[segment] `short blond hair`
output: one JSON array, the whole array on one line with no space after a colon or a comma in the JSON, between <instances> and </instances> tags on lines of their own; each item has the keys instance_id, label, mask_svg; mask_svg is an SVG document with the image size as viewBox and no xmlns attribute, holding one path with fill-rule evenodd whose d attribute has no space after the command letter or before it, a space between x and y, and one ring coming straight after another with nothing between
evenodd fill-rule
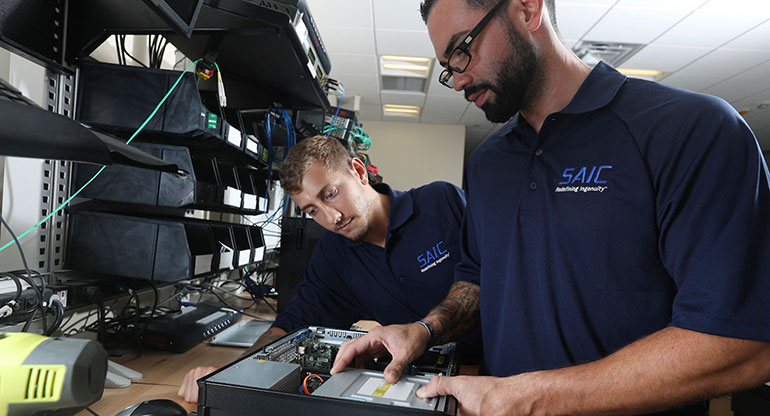
<instances>
[{"instance_id":1,"label":"short blond hair","mask_svg":"<svg viewBox=\"0 0 770 416\"><path fill-rule=\"evenodd\" d=\"M332 137L319 135L301 141L291 148L286 158L280 166L280 175L281 186L285 192L291 195L300 192L302 179L313 164L320 161L327 172L346 169L352 157L338 140Z\"/></svg>"}]
</instances>

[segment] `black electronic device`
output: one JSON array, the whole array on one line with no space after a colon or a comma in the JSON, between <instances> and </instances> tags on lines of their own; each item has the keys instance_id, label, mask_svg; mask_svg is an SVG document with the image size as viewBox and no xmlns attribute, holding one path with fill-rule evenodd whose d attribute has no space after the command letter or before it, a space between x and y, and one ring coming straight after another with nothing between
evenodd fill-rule
<instances>
[{"instance_id":1,"label":"black electronic device","mask_svg":"<svg viewBox=\"0 0 770 416\"><path fill-rule=\"evenodd\" d=\"M148 217L81 210L71 210L70 215L66 265L71 270L149 280L171 282L208 274L212 272L228 270L262 261L264 240L260 227L185 218Z\"/></svg>"},{"instance_id":2,"label":"black electronic device","mask_svg":"<svg viewBox=\"0 0 770 416\"><path fill-rule=\"evenodd\" d=\"M326 230L311 218L305 218L287 217L282 219L281 236L281 248L280 252L278 278L276 282L276 289L278 293L277 308L279 312L283 311L293 296L297 285L304 280L305 273L314 249L316 245Z\"/></svg>"},{"instance_id":3,"label":"black electronic device","mask_svg":"<svg viewBox=\"0 0 770 416\"><path fill-rule=\"evenodd\" d=\"M328 130L328 135L338 139L347 147L351 149L354 147L349 143L353 138L354 129L360 126L356 113L353 111L340 108L339 111L328 112L325 117L325 122L326 126L325 131Z\"/></svg>"},{"instance_id":4,"label":"black electronic device","mask_svg":"<svg viewBox=\"0 0 770 416\"><path fill-rule=\"evenodd\" d=\"M194 28L203 0L144 0L146 4L152 8L162 18L180 34L186 37L190 37Z\"/></svg>"},{"instance_id":5,"label":"black electronic device","mask_svg":"<svg viewBox=\"0 0 770 416\"><path fill-rule=\"evenodd\" d=\"M149 143L134 143L137 148L160 159L175 163L188 172L188 175L182 176L150 171L129 167L112 166L104 169L96 179L91 179L99 168L93 165L81 164L74 165L72 177L73 189L78 189L86 183L91 182L78 196L96 200L160 207L156 212L163 212L160 208L203 209L254 215L260 213L260 198L267 192L266 170L259 170L247 165L239 166L201 151L190 151L188 147Z\"/></svg>"},{"instance_id":6,"label":"black electronic device","mask_svg":"<svg viewBox=\"0 0 770 416\"><path fill-rule=\"evenodd\" d=\"M370 361L363 370L350 368L333 376L329 373L340 345L347 340L363 336L366 332L318 327L311 327L298 330L239 360L199 380L198 414L238 415L251 413L255 403L259 403L260 415L312 414L317 416L336 415L404 415L455 414L457 401L451 396L423 399L416 397L416 390L425 385L436 375L456 375L459 367L454 343L431 347L425 355L407 367L397 384L386 383L381 369L385 364L380 361Z\"/></svg>"},{"instance_id":7,"label":"black electronic device","mask_svg":"<svg viewBox=\"0 0 770 416\"><path fill-rule=\"evenodd\" d=\"M163 314L150 319L142 336L143 345L176 353L182 353L190 349L241 319L241 314L229 308L207 303L199 303L192 306L183 306L181 310Z\"/></svg>"},{"instance_id":8,"label":"black electronic device","mask_svg":"<svg viewBox=\"0 0 770 416\"><path fill-rule=\"evenodd\" d=\"M180 77L182 72L84 61L79 64L80 69L77 96L78 103L76 117L82 123L114 133L128 136L138 128ZM228 145L229 126L224 120L219 108L209 109L203 105L194 74L186 72L163 105L137 136L137 140L150 140L168 143L172 140L188 145L205 144L211 147ZM240 151L240 136L237 147Z\"/></svg>"},{"instance_id":9,"label":"black electronic device","mask_svg":"<svg viewBox=\"0 0 770 416\"><path fill-rule=\"evenodd\" d=\"M331 63L324 44L306 1L307 0L262 0L256 3L256 4L267 9L275 10L287 15L292 23L300 40L306 48L310 66L318 64L321 65L322 70L319 74L328 74L331 70Z\"/></svg>"},{"instance_id":10,"label":"black electronic device","mask_svg":"<svg viewBox=\"0 0 770 416\"><path fill-rule=\"evenodd\" d=\"M72 120L41 108L4 80L0 79L0 123L4 127L0 131L0 155L82 161L102 165L121 164L176 173L182 173L176 164L163 161L126 144L110 136L85 127Z\"/></svg>"}]
</instances>

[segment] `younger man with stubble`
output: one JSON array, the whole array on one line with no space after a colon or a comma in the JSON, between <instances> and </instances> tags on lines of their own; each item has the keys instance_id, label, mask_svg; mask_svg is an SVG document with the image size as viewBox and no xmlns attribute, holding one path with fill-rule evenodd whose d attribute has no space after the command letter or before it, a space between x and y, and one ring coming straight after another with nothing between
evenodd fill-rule
<instances>
[{"instance_id":1,"label":"younger man with stubble","mask_svg":"<svg viewBox=\"0 0 770 416\"><path fill-rule=\"evenodd\" d=\"M462 190L447 182L436 182L403 192L394 190L385 184L370 185L366 168L360 160L352 157L336 139L318 135L302 141L291 149L280 169L281 186L300 208L328 231L320 240L314 251L304 280L297 288L285 311L279 314L272 326L244 355L251 353L294 330L311 325L346 329L359 319L370 318L384 325L415 322L424 316L445 297L453 280L454 265L459 261L460 226L465 208L465 197ZM198 397L197 379L214 371L217 367L198 367L188 372L177 394L189 402L196 402ZM479 347L481 335L477 332L463 340L471 350Z\"/></svg>"}]
</instances>

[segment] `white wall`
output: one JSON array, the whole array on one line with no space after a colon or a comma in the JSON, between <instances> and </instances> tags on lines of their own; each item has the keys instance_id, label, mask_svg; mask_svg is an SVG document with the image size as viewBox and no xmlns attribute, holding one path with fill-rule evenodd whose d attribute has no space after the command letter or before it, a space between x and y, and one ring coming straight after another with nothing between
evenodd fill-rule
<instances>
[{"instance_id":1,"label":"white wall","mask_svg":"<svg viewBox=\"0 0 770 416\"><path fill-rule=\"evenodd\" d=\"M384 181L395 189L406 190L438 180L445 181L461 186L462 180L465 138L465 126L455 125L424 124L384 121L362 121L364 131L371 136L372 145L368 153L373 164L377 166Z\"/></svg>"},{"instance_id":2,"label":"white wall","mask_svg":"<svg viewBox=\"0 0 770 416\"><path fill-rule=\"evenodd\" d=\"M44 160L36 159L0 156L0 204L0 213L18 237L42 219L41 206ZM45 68L0 48L0 76L40 106L45 108ZM46 244L39 241L39 236L44 232L38 228L24 237L19 238L30 268L37 269L38 250ZM22 262L16 246L11 245L0 252L0 271L23 269ZM12 240L11 235L3 228L0 232L0 248Z\"/></svg>"}]
</instances>

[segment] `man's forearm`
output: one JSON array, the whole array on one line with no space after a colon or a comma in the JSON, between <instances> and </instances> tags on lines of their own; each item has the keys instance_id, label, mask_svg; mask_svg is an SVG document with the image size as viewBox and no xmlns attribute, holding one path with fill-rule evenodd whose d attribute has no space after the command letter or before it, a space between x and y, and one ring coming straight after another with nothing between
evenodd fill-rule
<instances>
[{"instance_id":1,"label":"man's forearm","mask_svg":"<svg viewBox=\"0 0 770 416\"><path fill-rule=\"evenodd\" d=\"M535 409L540 408L550 414L568 414L572 415L595 414L605 415L650 413L758 385L770 379L770 343L720 337L673 327L669 327L640 340L598 361L566 368L524 374L510 378L506 395L515 400L517 386L523 392L522 383L535 388L531 398Z\"/></svg>"},{"instance_id":2,"label":"man's forearm","mask_svg":"<svg viewBox=\"0 0 770 416\"><path fill-rule=\"evenodd\" d=\"M457 339L480 322L480 312L479 308L480 292L480 286L464 281L458 281L452 285L446 298L438 305L431 310L425 319L429 321L434 330L434 344L442 344Z\"/></svg>"},{"instance_id":3,"label":"man's forearm","mask_svg":"<svg viewBox=\"0 0 770 416\"><path fill-rule=\"evenodd\" d=\"M286 335L287 332L279 328L275 327L271 327L257 339L255 343L244 352L241 356L241 358L251 354L274 341Z\"/></svg>"}]
</instances>

